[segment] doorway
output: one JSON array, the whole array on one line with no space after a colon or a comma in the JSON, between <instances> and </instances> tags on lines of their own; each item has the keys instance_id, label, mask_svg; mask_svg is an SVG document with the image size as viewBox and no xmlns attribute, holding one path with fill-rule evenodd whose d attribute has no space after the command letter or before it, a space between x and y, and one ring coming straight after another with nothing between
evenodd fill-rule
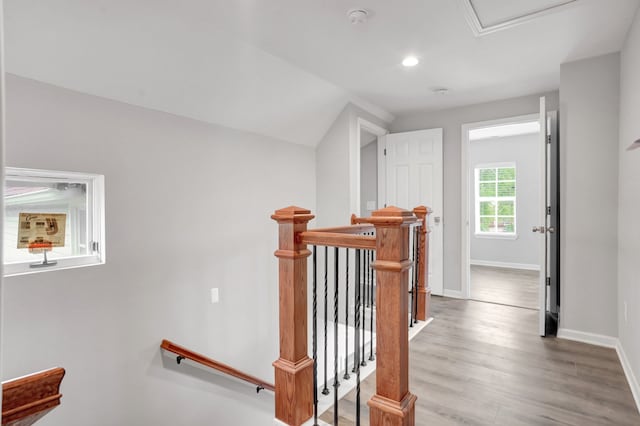
<instances>
[{"instance_id":1,"label":"doorway","mask_svg":"<svg viewBox=\"0 0 640 426\"><path fill-rule=\"evenodd\" d=\"M530 231L539 223L539 212L546 208L542 203L544 170L540 164L540 152L541 128L538 114L471 124L463 126L463 137L466 150L466 168L468 179L468 190L463 204L466 208L467 227L463 227L468 244L463 274L467 279L466 297L474 300L538 310L540 306L540 279L544 264L540 251L539 236Z\"/></svg>"}]
</instances>

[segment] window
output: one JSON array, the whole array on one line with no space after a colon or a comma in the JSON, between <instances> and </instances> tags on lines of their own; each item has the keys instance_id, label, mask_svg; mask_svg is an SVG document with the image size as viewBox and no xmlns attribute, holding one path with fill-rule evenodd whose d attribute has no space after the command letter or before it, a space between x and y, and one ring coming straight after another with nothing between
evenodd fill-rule
<instances>
[{"instance_id":1,"label":"window","mask_svg":"<svg viewBox=\"0 0 640 426\"><path fill-rule=\"evenodd\" d=\"M14 168L7 167L5 174L5 189L4 198L5 210L3 255L6 276L100 264L105 263L104 230L104 177L100 175ZM54 225L64 231L63 243L47 246L46 256L49 263L42 265L46 254L32 241L26 241L24 234L20 234L23 241L19 241L19 227L29 229L31 225L20 220L20 213L47 214L65 222ZM44 226L43 222L36 223Z\"/></svg>"},{"instance_id":2,"label":"window","mask_svg":"<svg viewBox=\"0 0 640 426\"><path fill-rule=\"evenodd\" d=\"M475 227L475 235L516 236L516 165L498 167L479 166L475 168L475 216L476 220Z\"/></svg>"}]
</instances>

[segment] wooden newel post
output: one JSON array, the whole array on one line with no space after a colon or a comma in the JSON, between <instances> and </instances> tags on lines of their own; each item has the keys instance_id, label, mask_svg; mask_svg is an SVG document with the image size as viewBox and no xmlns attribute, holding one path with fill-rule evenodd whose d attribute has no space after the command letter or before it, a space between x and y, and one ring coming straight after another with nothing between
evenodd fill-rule
<instances>
[{"instance_id":1,"label":"wooden newel post","mask_svg":"<svg viewBox=\"0 0 640 426\"><path fill-rule=\"evenodd\" d=\"M409 255L409 225L417 220L412 212L394 207L388 207L374 212L368 221L376 227L376 259L372 265L376 272L376 301L377 364L376 377L376 393L368 403L370 410L370 425L383 426L415 426L415 396L409 392L409 351L408 338L409 304L408 300L410 260Z\"/></svg>"},{"instance_id":2,"label":"wooden newel post","mask_svg":"<svg viewBox=\"0 0 640 426\"><path fill-rule=\"evenodd\" d=\"M309 210L293 206L276 211L272 218L279 223L279 246L275 254L279 261L279 359L273 363L275 370L275 417L286 425L299 426L313 415L313 360L308 357L307 343L307 257L311 254L305 245L296 241L296 234L307 230L307 223L314 217Z\"/></svg>"},{"instance_id":3,"label":"wooden newel post","mask_svg":"<svg viewBox=\"0 0 640 426\"><path fill-rule=\"evenodd\" d=\"M416 316L417 320L424 321L429 318L430 312L431 289L428 280L428 259L429 239L428 220L429 209L424 206L418 206L413 211L416 217L422 222L422 226L419 230L419 250L420 256L418 260L418 280L417 311Z\"/></svg>"}]
</instances>

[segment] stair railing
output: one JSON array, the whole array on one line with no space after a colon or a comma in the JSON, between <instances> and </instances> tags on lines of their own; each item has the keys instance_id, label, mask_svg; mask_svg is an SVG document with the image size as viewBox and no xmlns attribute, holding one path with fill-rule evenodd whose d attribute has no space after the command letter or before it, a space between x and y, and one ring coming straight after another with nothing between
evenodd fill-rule
<instances>
[{"instance_id":1,"label":"stair railing","mask_svg":"<svg viewBox=\"0 0 640 426\"><path fill-rule=\"evenodd\" d=\"M358 380L364 357L364 339L366 331L360 332L360 314L366 320L365 303L375 300L375 338L377 342L376 355L370 349L370 359L376 361L376 394L368 401L370 425L392 424L409 426L415 424L415 396L409 392L408 378L409 364L408 333L409 321L413 322L413 304L407 296L410 271L412 267L410 238L415 235L414 248L419 254L417 264L427 265L426 235L427 208L418 209L415 213L390 206L376 211L368 218L353 219L359 224L349 227L307 230L308 222L314 218L309 210L296 207L289 207L276 211L272 218L279 223L279 246L275 254L279 261L279 296L280 357L274 362L275 374L275 413L277 419L287 425L298 426L313 417L317 425L318 378L317 339L317 246L324 246L325 260L324 296L327 301L328 275L326 260L329 256L328 247L333 247L335 272L334 283L334 339L337 339L338 321L338 269L339 247L348 250L344 258L348 269L349 249L355 250L355 309L353 366ZM306 245L314 245L313 268L313 360L308 353L308 326L307 305L308 301L307 262L312 253ZM416 291L413 296L415 303L415 317L419 317L421 305L426 319L428 289L425 272L416 271ZM375 277L375 299L372 284L369 289L369 300L366 296L367 286L361 276L370 269ZM336 364L333 374L335 404L333 424L337 424L337 388L339 384L338 368ZM410 228L419 225L425 232L411 233ZM359 400L356 404L358 426L360 421ZM372 302L369 320L373 321L374 307ZM324 314L327 319L329 307L325 301ZM375 339L372 327L370 338ZM344 325L349 329L347 320Z\"/></svg>"}]
</instances>

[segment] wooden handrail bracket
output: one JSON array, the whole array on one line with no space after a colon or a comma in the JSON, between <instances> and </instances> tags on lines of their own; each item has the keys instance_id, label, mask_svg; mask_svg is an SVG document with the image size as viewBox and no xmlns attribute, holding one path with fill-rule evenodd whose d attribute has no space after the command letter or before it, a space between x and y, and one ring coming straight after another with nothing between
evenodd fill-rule
<instances>
[{"instance_id":1,"label":"wooden handrail bracket","mask_svg":"<svg viewBox=\"0 0 640 426\"><path fill-rule=\"evenodd\" d=\"M242 372L232 367L197 353L167 340L162 340L161 349L176 354L178 362L179 363L181 359L187 359L204 366L208 367L246 382L253 384L257 386L257 390L264 389L275 392L275 386L265 381L258 378Z\"/></svg>"},{"instance_id":2,"label":"wooden handrail bracket","mask_svg":"<svg viewBox=\"0 0 640 426\"><path fill-rule=\"evenodd\" d=\"M59 391L61 382L66 372L63 368L54 368L7 381L2 383L3 394L2 401L2 426L27 426L34 423L60 404L61 395Z\"/></svg>"}]
</instances>

